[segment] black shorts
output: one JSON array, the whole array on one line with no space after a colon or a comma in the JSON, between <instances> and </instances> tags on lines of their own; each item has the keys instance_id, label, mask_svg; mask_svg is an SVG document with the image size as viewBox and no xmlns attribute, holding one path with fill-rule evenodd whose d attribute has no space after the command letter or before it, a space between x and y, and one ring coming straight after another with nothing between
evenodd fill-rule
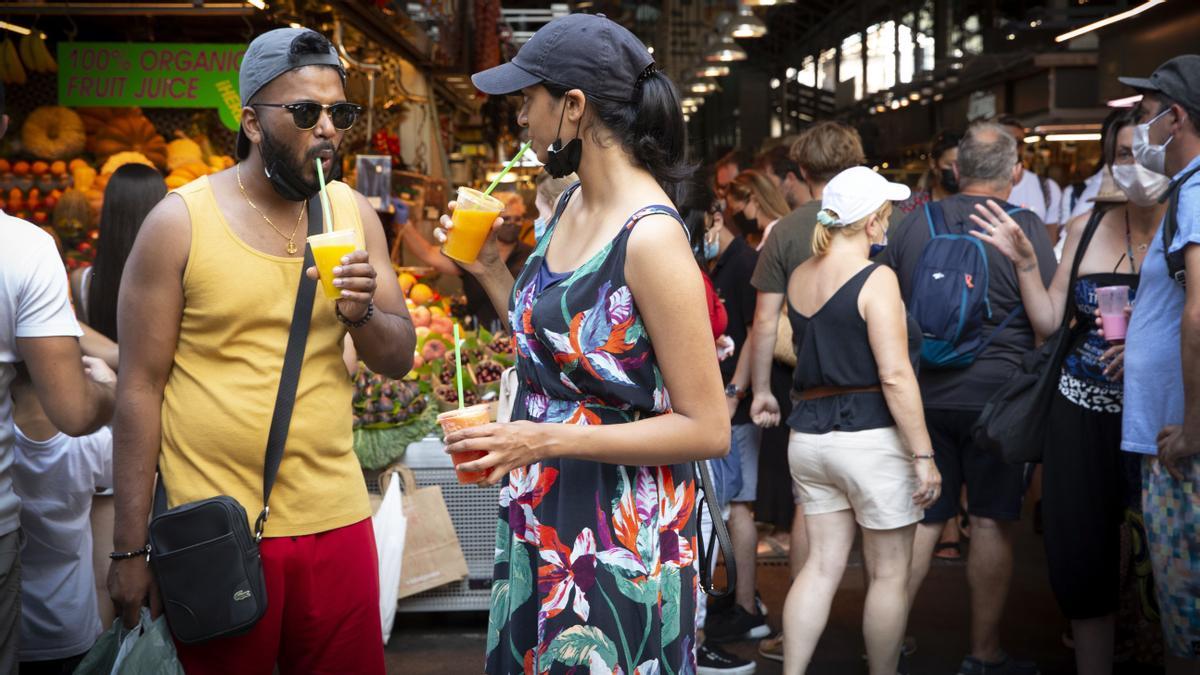
<instances>
[{"instance_id":1,"label":"black shorts","mask_svg":"<svg viewBox=\"0 0 1200 675\"><path fill-rule=\"evenodd\" d=\"M1024 466L1007 464L998 454L981 449L973 439L972 428L982 411L976 411L925 409L925 416L934 451L936 464L942 478L942 492L936 503L926 510L923 522L928 524L943 523L958 515L961 487L966 484L968 509L970 515L1001 521L1015 521L1020 519L1022 501L1026 486Z\"/></svg>"}]
</instances>

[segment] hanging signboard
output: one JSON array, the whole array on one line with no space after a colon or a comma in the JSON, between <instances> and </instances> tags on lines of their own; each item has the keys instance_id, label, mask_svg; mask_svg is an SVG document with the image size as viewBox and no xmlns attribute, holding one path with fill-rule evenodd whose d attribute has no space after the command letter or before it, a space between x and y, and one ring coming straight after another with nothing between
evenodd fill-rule
<instances>
[{"instance_id":1,"label":"hanging signboard","mask_svg":"<svg viewBox=\"0 0 1200 675\"><path fill-rule=\"evenodd\" d=\"M242 108L238 91L238 72L246 44L126 43L100 42L59 42L58 47L58 98L60 106L75 107L216 108L224 125L233 131L239 128Z\"/></svg>"}]
</instances>

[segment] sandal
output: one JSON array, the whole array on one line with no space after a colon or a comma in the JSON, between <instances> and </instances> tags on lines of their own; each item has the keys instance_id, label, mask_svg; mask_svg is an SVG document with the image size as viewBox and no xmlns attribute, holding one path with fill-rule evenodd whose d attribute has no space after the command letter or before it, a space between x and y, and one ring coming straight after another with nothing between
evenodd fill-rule
<instances>
[{"instance_id":1,"label":"sandal","mask_svg":"<svg viewBox=\"0 0 1200 675\"><path fill-rule=\"evenodd\" d=\"M959 561L963 560L963 553L959 542L939 542L936 546L933 555L936 558L951 561Z\"/></svg>"}]
</instances>

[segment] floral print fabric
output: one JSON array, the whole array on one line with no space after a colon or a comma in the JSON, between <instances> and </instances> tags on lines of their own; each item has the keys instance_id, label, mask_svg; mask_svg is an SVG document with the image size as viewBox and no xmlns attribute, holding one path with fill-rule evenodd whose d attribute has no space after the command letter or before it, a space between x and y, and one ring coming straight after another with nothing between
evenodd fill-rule
<instances>
[{"instance_id":1,"label":"floral print fabric","mask_svg":"<svg viewBox=\"0 0 1200 675\"><path fill-rule=\"evenodd\" d=\"M511 471L501 492L485 671L492 674L595 673L630 675L681 675L694 673L695 551L695 493L691 465L629 466L567 459L545 461ZM620 424L671 410L653 350L624 275L626 241L637 221L650 214L678 215L669 207L649 207L632 216L615 239L589 261L557 282L539 289L539 272L556 223L577 185L564 194L553 220L515 285L510 311L520 385L514 419L567 424Z\"/></svg>"}]
</instances>

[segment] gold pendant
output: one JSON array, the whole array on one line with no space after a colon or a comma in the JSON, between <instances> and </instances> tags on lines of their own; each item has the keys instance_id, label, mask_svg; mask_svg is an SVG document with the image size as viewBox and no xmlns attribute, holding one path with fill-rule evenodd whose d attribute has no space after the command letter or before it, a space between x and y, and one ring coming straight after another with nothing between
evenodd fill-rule
<instances>
[{"instance_id":1,"label":"gold pendant","mask_svg":"<svg viewBox=\"0 0 1200 675\"><path fill-rule=\"evenodd\" d=\"M289 255L294 255L297 251L297 247L294 241L289 240L286 249Z\"/></svg>"}]
</instances>

